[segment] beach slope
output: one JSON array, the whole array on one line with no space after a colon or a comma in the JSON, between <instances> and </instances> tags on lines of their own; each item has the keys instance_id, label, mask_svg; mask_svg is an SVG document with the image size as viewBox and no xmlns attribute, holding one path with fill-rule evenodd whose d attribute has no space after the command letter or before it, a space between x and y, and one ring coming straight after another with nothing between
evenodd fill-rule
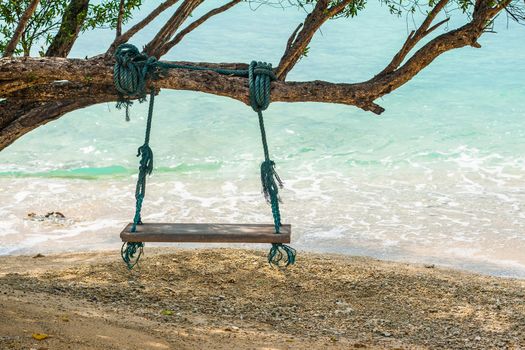
<instances>
[{"instance_id":1,"label":"beach slope","mask_svg":"<svg viewBox=\"0 0 525 350\"><path fill-rule=\"evenodd\" d=\"M525 349L525 281L484 276L434 267L380 261L376 259L300 253L296 265L282 271L268 266L262 251L223 249L185 250L149 248L139 267L132 271L126 270L117 252L73 253L37 257L17 256L0 258L0 349L322 349L326 348L343 349L361 348L372 349Z\"/></svg>"}]
</instances>

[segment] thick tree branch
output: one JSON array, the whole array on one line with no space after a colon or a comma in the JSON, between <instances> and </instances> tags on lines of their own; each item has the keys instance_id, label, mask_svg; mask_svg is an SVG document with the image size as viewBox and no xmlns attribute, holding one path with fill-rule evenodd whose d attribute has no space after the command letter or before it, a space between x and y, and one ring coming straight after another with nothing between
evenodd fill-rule
<instances>
[{"instance_id":1,"label":"thick tree branch","mask_svg":"<svg viewBox=\"0 0 525 350\"><path fill-rule=\"evenodd\" d=\"M133 26L123 34L117 37L110 47L107 52L108 55L112 54L119 45L126 42L133 36L145 27L150 23L163 12L167 9L179 1L177 0L167 0L156 8L142 20Z\"/></svg>"},{"instance_id":2,"label":"thick tree branch","mask_svg":"<svg viewBox=\"0 0 525 350\"><path fill-rule=\"evenodd\" d=\"M233 0L220 7L214 9L205 14L195 21L190 24L176 35L172 40L163 45L159 52L160 55L162 56L168 52L172 48L176 45L189 33L195 29L206 21L210 18L227 10L231 8L243 0Z\"/></svg>"},{"instance_id":3,"label":"thick tree branch","mask_svg":"<svg viewBox=\"0 0 525 350\"><path fill-rule=\"evenodd\" d=\"M383 110L373 103L374 100L394 90L408 81L441 54L452 49L475 44L481 34L487 21L498 12L486 4L490 0L482 0L473 15L472 21L464 26L436 37L418 50L406 63L393 72L376 76L370 80L361 83L347 84L342 83L336 84L322 81L300 82L287 82L277 81L272 84L272 100L287 102L303 102L310 101L349 104L378 113ZM0 81L9 81L17 79L30 84L36 75L50 83L56 80L68 80L73 83L90 84L105 86L112 86L112 62L104 59L90 60L50 58L2 58L0 62ZM227 76L208 71L196 71L178 69L170 71L155 83L155 87L199 91L230 97L248 103L248 85L245 78ZM1 98L9 95L4 91L0 91ZM40 80L38 84L45 83Z\"/></svg>"},{"instance_id":4,"label":"thick tree branch","mask_svg":"<svg viewBox=\"0 0 525 350\"><path fill-rule=\"evenodd\" d=\"M25 134L38 127L56 119L69 112L98 103L104 102L103 97L93 95L87 97L47 102L35 101L29 102L24 100L16 101L5 100L0 102L0 150L6 147Z\"/></svg>"},{"instance_id":5,"label":"thick tree branch","mask_svg":"<svg viewBox=\"0 0 525 350\"><path fill-rule=\"evenodd\" d=\"M63 81L56 81L46 84L32 85L27 87L4 95L9 101L18 101L22 100L29 101L45 101L64 100L76 98L82 98L86 96L94 96L92 95L103 96L109 99L116 100L118 99L118 95L115 89L114 85L104 85L94 84Z\"/></svg>"},{"instance_id":6,"label":"thick tree branch","mask_svg":"<svg viewBox=\"0 0 525 350\"><path fill-rule=\"evenodd\" d=\"M173 15L152 40L145 46L144 51L151 56L159 58L162 56L162 47L166 44L185 21L191 14L204 0L185 0L177 9Z\"/></svg>"},{"instance_id":7,"label":"thick tree branch","mask_svg":"<svg viewBox=\"0 0 525 350\"><path fill-rule=\"evenodd\" d=\"M27 24L34 13L40 1L41 0L32 0L22 15L11 39L4 50L3 57L8 57L13 55L25 29Z\"/></svg>"},{"instance_id":8,"label":"thick tree branch","mask_svg":"<svg viewBox=\"0 0 525 350\"><path fill-rule=\"evenodd\" d=\"M99 102L112 101L117 98L113 87L113 61L107 58L101 57L96 59L30 58L0 58L0 98L9 98L0 104L0 150L28 131L68 111ZM298 82L276 81L272 83L272 100L286 102L322 102L354 105L364 110L379 114L384 111L374 101L406 83L444 52L467 46L476 46L478 38L486 31L486 26L506 5L510 0L494 5L491 0L477 0L470 22L461 27L439 35L424 45L402 64L392 71L377 75L367 81L351 84L320 81ZM199 91L232 98L249 104L249 90L246 78L223 75L208 71L199 71L180 69L172 69L152 83L158 88ZM76 95L70 90L79 90L82 96ZM429 22L426 31L432 28ZM21 83L17 87L15 81ZM208 64L195 63L204 66Z\"/></svg>"},{"instance_id":9,"label":"thick tree branch","mask_svg":"<svg viewBox=\"0 0 525 350\"><path fill-rule=\"evenodd\" d=\"M89 5L89 0L71 0L64 14L60 28L58 32L54 38L45 55L48 57L67 57L75 42L86 17Z\"/></svg>"}]
</instances>

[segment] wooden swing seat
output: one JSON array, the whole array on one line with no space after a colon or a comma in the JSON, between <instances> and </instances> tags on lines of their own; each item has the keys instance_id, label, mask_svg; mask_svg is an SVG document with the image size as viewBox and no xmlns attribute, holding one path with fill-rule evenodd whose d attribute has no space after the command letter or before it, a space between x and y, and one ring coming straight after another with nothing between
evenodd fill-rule
<instances>
[{"instance_id":1,"label":"wooden swing seat","mask_svg":"<svg viewBox=\"0 0 525 350\"><path fill-rule=\"evenodd\" d=\"M201 224L191 223L146 223L137 226L136 232L130 232L132 224L130 223L124 229L120 235L123 242L189 242L212 243L290 243L291 235L291 225L282 225L279 234L275 233L274 225L270 224L223 224L205 223Z\"/></svg>"}]
</instances>

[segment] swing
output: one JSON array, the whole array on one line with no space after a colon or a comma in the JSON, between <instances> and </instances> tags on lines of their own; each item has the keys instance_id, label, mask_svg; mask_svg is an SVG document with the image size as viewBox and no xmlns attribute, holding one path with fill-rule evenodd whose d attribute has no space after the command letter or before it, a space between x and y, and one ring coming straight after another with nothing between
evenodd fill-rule
<instances>
[{"instance_id":1,"label":"swing","mask_svg":"<svg viewBox=\"0 0 525 350\"><path fill-rule=\"evenodd\" d=\"M154 105L155 89L151 87L149 95L149 105L144 144L138 148L137 156L141 156L135 195L136 203L134 219L119 233L123 243L121 255L130 270L138 263L142 254L145 242L188 242L211 243L272 243L267 262L277 266L287 266L295 262L296 251L283 243L291 243L291 225L281 224L278 189L284 185L275 170L275 163L270 159L262 112L270 105L270 82L276 78L270 64L252 61L247 70L233 70L179 65L161 62L138 51L136 47L130 44L123 44L115 51L114 82L120 98L117 107L126 107L126 120L129 120L129 97L139 98L140 103L146 99L145 86L149 79L156 79L164 72L169 69L207 70L232 76L248 77L251 107L258 115L264 154L264 160L261 164L261 173L262 191L272 210L274 224L226 224L204 223L142 223L141 213L146 187L146 177L153 172L153 153L149 145Z\"/></svg>"},{"instance_id":2,"label":"swing","mask_svg":"<svg viewBox=\"0 0 525 350\"><path fill-rule=\"evenodd\" d=\"M120 234L120 236L123 242L187 242L210 243L290 243L291 225L281 225L279 234L275 234L274 226L270 224L216 224L204 223L200 224L196 223L145 223L138 225L135 232L131 231L133 224L129 223Z\"/></svg>"}]
</instances>

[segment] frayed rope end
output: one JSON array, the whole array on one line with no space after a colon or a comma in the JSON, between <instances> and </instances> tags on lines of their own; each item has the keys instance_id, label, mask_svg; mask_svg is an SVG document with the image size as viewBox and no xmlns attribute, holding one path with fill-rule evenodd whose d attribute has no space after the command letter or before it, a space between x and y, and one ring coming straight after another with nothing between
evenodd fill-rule
<instances>
[{"instance_id":1,"label":"frayed rope end","mask_svg":"<svg viewBox=\"0 0 525 350\"><path fill-rule=\"evenodd\" d=\"M281 243L273 243L268 254L268 263L273 266L278 267L286 267L295 263L296 257L296 250L291 247Z\"/></svg>"},{"instance_id":2,"label":"frayed rope end","mask_svg":"<svg viewBox=\"0 0 525 350\"><path fill-rule=\"evenodd\" d=\"M126 264L129 270L132 270L138 263L143 253L144 243L142 242L125 242L122 246L121 251L121 255L123 260ZM136 255L137 253L138 251L138 255Z\"/></svg>"}]
</instances>

